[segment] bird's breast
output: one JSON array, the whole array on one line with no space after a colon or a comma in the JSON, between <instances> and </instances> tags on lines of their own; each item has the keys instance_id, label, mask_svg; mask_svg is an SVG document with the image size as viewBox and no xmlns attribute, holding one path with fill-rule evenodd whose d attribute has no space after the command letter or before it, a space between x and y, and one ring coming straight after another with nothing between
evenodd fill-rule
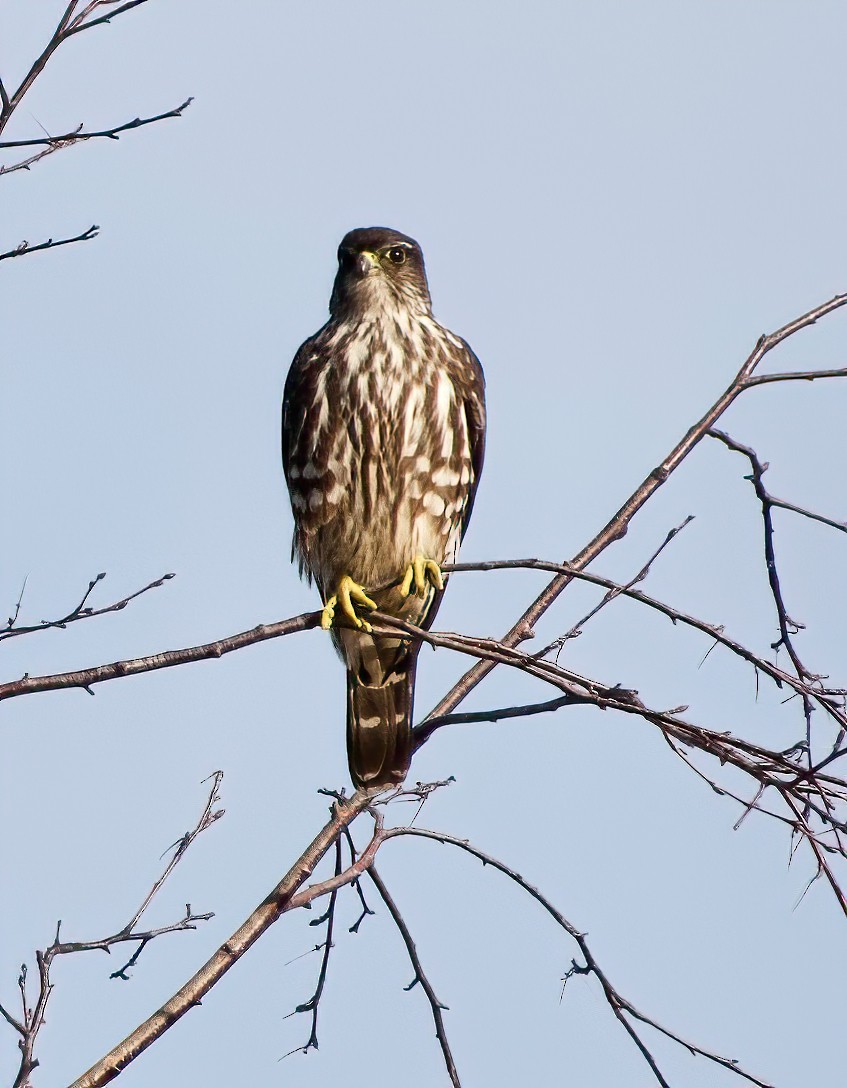
<instances>
[{"instance_id":1,"label":"bird's breast","mask_svg":"<svg viewBox=\"0 0 847 1088\"><path fill-rule=\"evenodd\" d=\"M341 327L328 342L308 413L313 425L303 429L290 459L289 483L300 540L299 549L309 568L327 585L344 572L371 584L394 577L417 553L442 562L455 555L472 473L467 421L445 360L450 346L439 326L404 327L399 323L372 322L347 330Z\"/></svg>"}]
</instances>

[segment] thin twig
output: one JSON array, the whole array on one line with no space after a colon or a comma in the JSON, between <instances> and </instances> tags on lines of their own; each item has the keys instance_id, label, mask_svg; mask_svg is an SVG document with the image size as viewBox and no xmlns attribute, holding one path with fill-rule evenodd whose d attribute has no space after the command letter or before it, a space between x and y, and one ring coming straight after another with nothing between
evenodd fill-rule
<instances>
[{"instance_id":1,"label":"thin twig","mask_svg":"<svg viewBox=\"0 0 847 1088\"><path fill-rule=\"evenodd\" d=\"M618 511L586 546L571 560L570 567L583 570L610 545L624 536L633 517L676 469L741 393L759 383L762 379L753 379L753 373L768 353L799 331L812 325L822 318L847 304L847 294L842 294L808 311L769 335L762 336L730 384L710 408L686 433L656 469L650 472ZM516 646L534 626L573 579L573 574L558 574L545 588L501 640L506 647ZM453 711L495 666L498 662L490 660L480 661L467 671L436 705L428 716L440 717ZM798 372L781 376L780 380L811 380L818 377L844 377L847 371L826 371ZM776 376L767 376L767 380L776 380Z\"/></svg>"},{"instance_id":2,"label":"thin twig","mask_svg":"<svg viewBox=\"0 0 847 1088\"><path fill-rule=\"evenodd\" d=\"M96 238L100 229L98 225L93 225L78 235L72 237L56 240L50 239L41 243L30 245L27 241L23 241L13 249L0 254L0 260L5 260L49 249L54 249L63 246Z\"/></svg>"},{"instance_id":3,"label":"thin twig","mask_svg":"<svg viewBox=\"0 0 847 1088\"><path fill-rule=\"evenodd\" d=\"M703 633L769 677L779 687L788 686L801 695L808 694L843 728L847 728L847 712L834 700L841 695L841 690L808 683L787 672L726 635L723 626L707 622L637 590L629 589L624 585L586 571L580 571L567 564L559 564L537 559L517 559L457 564L443 567L445 573L452 573L517 569L530 569L567 574L573 578L610 589L617 589L621 595L663 614L675 624L681 624ZM429 735L428 717L415 729L415 734Z\"/></svg>"},{"instance_id":4,"label":"thin twig","mask_svg":"<svg viewBox=\"0 0 847 1088\"><path fill-rule=\"evenodd\" d=\"M183 835L171 848L173 853L163 872L155 882L130 920L124 928L124 933L133 931L138 922L154 898L195 840L225 814L225 809L215 807L220 804L220 786L224 776L222 771L218 770L204 780L213 782L200 817L194 827Z\"/></svg>"},{"instance_id":5,"label":"thin twig","mask_svg":"<svg viewBox=\"0 0 847 1088\"><path fill-rule=\"evenodd\" d=\"M279 1060L286 1058L295 1053L301 1052L306 1055L311 1048L317 1050L319 1046L317 1030L319 1008L327 976L330 954L333 944L333 932L335 919L338 887L330 893L329 905L324 915L310 922L310 927L326 923L327 929L323 947L323 954L315 990L311 998L296 1007L291 1015L307 1012L311 1012L311 1026L309 1038L305 1044L290 1051ZM335 841L335 876L339 877L342 871L342 845L340 835Z\"/></svg>"},{"instance_id":6,"label":"thin twig","mask_svg":"<svg viewBox=\"0 0 847 1088\"><path fill-rule=\"evenodd\" d=\"M535 657L544 657L554 650L561 651L567 641L579 636L586 625L592 619L605 607L619 596L633 589L633 587L646 579L654 563L665 549L693 519L693 515L688 515L681 524L669 530L662 542L634 577L624 584L610 587L601 600L566 633L556 639L549 645L536 653Z\"/></svg>"},{"instance_id":7,"label":"thin twig","mask_svg":"<svg viewBox=\"0 0 847 1088\"><path fill-rule=\"evenodd\" d=\"M662 1088L669 1088L650 1051L627 1017L641 1022L653 1028L686 1049L736 1074L761 1088L774 1087L745 1071L736 1061L706 1050L672 1032L645 1014L619 993L600 966L590 949L585 935L564 916L561 911L534 886L508 865L465 840L439 832L413 827L396 827L383 830L382 837L386 840L410 835L453 846L472 855L485 865L496 869L530 895L578 945L585 963L576 973L591 973L597 978L612 1012L636 1044Z\"/></svg>"},{"instance_id":8,"label":"thin twig","mask_svg":"<svg viewBox=\"0 0 847 1088\"><path fill-rule=\"evenodd\" d=\"M0 628L0 641L18 636L55 628L64 629L71 623L122 610L131 602L149 591L160 587L176 576L172 573L166 574L116 602L99 608L86 607L87 601L94 589L106 576L104 571L90 581L86 591L79 603L67 614L56 620L46 620L27 626L16 626L20 610L20 599L12 617L10 617L5 627Z\"/></svg>"},{"instance_id":9,"label":"thin twig","mask_svg":"<svg viewBox=\"0 0 847 1088\"><path fill-rule=\"evenodd\" d=\"M37 677L25 676L18 680L0 684L0 701L38 692L77 688L88 690L95 685L118 678L173 667L191 662L219 658L229 653L263 641L319 627L321 612L311 612L271 624L263 625L213 642L74 671Z\"/></svg>"},{"instance_id":10,"label":"thin twig","mask_svg":"<svg viewBox=\"0 0 847 1088\"><path fill-rule=\"evenodd\" d=\"M347 825L369 805L370 797L365 791L359 791L348 800L338 802L329 821L275 887L246 920L191 979L159 1009L73 1083L72 1088L98 1088L112 1080L135 1058L176 1023L192 1008L199 1004L201 999L275 921L294 904L297 892L338 836L342 827Z\"/></svg>"},{"instance_id":11,"label":"thin twig","mask_svg":"<svg viewBox=\"0 0 847 1088\"><path fill-rule=\"evenodd\" d=\"M75 129L58 136L47 136L23 140L7 141L0 141L0 151L19 148L34 147L66 147L74 144L91 140L104 139L118 140L122 133L133 130L168 119L179 118L194 100L189 97L178 106L156 115L144 118L139 117L111 128L87 132L81 125ZM0 174L10 172L15 167L0 167Z\"/></svg>"},{"instance_id":12,"label":"thin twig","mask_svg":"<svg viewBox=\"0 0 847 1088\"><path fill-rule=\"evenodd\" d=\"M474 712L458 712L438 718L429 718L414 730L414 739L417 747L424 743L432 733L443 727L459 724L493 723L513 718L518 718L553 712L565 706L574 705L584 705L583 699L567 694L554 699L536 703Z\"/></svg>"},{"instance_id":13,"label":"thin twig","mask_svg":"<svg viewBox=\"0 0 847 1088\"><path fill-rule=\"evenodd\" d=\"M447 1070L454 1088L461 1088L461 1084L444 1025L442 1011L449 1009L437 997L420 961L415 942L401 913L380 875L372 863L368 873L390 914L402 937L414 971L414 976L410 984L404 988L408 991L419 983L429 1003L438 1041Z\"/></svg>"},{"instance_id":14,"label":"thin twig","mask_svg":"<svg viewBox=\"0 0 847 1088\"><path fill-rule=\"evenodd\" d=\"M154 940L164 935L196 929L198 922L211 920L213 913L197 913L186 903L184 916L174 923L142 931L135 928L143 913L192 842L224 813L213 808L219 800L218 788L222 778L222 772L214 772L212 787L202 815L193 831L185 835L161 877L157 880L130 922L120 930L105 937L83 941L64 941L60 939L61 921L57 923L54 938L48 947L35 953L39 981L35 1005L30 1009L26 994L27 970L24 964L19 979L23 1010L23 1020L18 1022L0 1006L0 1012L21 1036L19 1043L21 1058L13 1088L29 1088L31 1073L39 1063L34 1051L38 1036L45 1022L47 1007L54 988L50 970L57 957L92 951L104 951L111 953L112 948L128 943L136 944L136 948L126 963L110 974L111 978L129 979L128 970L135 966L144 949Z\"/></svg>"}]
</instances>

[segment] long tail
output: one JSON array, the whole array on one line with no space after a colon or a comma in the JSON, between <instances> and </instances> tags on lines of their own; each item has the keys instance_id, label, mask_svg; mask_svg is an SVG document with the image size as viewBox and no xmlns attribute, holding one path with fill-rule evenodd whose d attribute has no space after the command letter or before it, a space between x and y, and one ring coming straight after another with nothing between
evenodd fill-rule
<instances>
[{"instance_id":1,"label":"long tail","mask_svg":"<svg viewBox=\"0 0 847 1088\"><path fill-rule=\"evenodd\" d=\"M365 684L355 673L348 671L347 751L349 767L353 783L357 788L382 787L401 784L408 772L412 754L412 717L416 660L411 654L406 669L390 674L383 684Z\"/></svg>"}]
</instances>

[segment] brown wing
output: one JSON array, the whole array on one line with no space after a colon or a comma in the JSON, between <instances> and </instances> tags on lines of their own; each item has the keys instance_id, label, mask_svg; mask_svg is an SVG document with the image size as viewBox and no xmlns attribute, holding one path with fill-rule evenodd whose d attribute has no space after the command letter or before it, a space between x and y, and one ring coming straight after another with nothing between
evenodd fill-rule
<instances>
[{"instance_id":1,"label":"brown wing","mask_svg":"<svg viewBox=\"0 0 847 1088\"><path fill-rule=\"evenodd\" d=\"M467 502L464 510L462 526L462 537L467 530L484 461L486 428L485 381L481 364L470 346L462 339L464 352L456 361L456 370L454 381L462 396L467 421L473 472L469 487Z\"/></svg>"},{"instance_id":2,"label":"brown wing","mask_svg":"<svg viewBox=\"0 0 847 1088\"><path fill-rule=\"evenodd\" d=\"M291 557L298 556L301 576L304 572L311 578L314 572L308 568L306 539L327 517L323 507L316 508L309 503L311 489L320 482L317 478L325 464L327 455L325 431L321 424L322 411L326 416L325 392L321 385L321 377L333 361L327 355L322 330L301 346L294 358L286 380L283 397L281 439L283 468L292 506L295 527ZM318 471L314 478L305 479L309 463Z\"/></svg>"},{"instance_id":3,"label":"brown wing","mask_svg":"<svg viewBox=\"0 0 847 1088\"><path fill-rule=\"evenodd\" d=\"M305 342L298 350L287 375L284 390L282 408L282 460L286 481L290 488L290 470L292 462L292 454L297 446L310 409L315 405L317 360L315 358L315 342L317 338L313 337Z\"/></svg>"}]
</instances>

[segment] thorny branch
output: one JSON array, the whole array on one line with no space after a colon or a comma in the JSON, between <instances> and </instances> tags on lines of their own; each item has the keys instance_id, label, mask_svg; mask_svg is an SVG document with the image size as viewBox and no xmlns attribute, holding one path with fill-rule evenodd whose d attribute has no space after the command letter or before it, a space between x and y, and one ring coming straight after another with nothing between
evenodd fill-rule
<instances>
[{"instance_id":1,"label":"thorny branch","mask_svg":"<svg viewBox=\"0 0 847 1088\"><path fill-rule=\"evenodd\" d=\"M38 992L34 1005L30 1005L27 989L28 970L23 964L18 982L22 1008L21 1019L16 1018L0 1004L0 1014L18 1034L21 1057L13 1088L29 1088L31 1072L40 1064L35 1056L35 1047L39 1033L44 1025L48 1003L54 987L51 977L52 963L57 957L76 953L100 950L111 953L112 948L127 943L136 943L135 951L126 963L111 974L112 978L128 979L127 971L136 965L143 950L153 940L166 934L196 929L198 922L212 919L213 913L195 913L187 903L184 916L177 922L143 931L136 928L144 912L193 841L223 814L223 810L214 808L220 801L219 788L223 775L218 771L212 775L212 785L202 814L194 828L180 839L168 864L127 925L115 933L105 937L87 941L60 941L61 919L57 924L54 939L48 947L35 953L38 970Z\"/></svg>"}]
</instances>

